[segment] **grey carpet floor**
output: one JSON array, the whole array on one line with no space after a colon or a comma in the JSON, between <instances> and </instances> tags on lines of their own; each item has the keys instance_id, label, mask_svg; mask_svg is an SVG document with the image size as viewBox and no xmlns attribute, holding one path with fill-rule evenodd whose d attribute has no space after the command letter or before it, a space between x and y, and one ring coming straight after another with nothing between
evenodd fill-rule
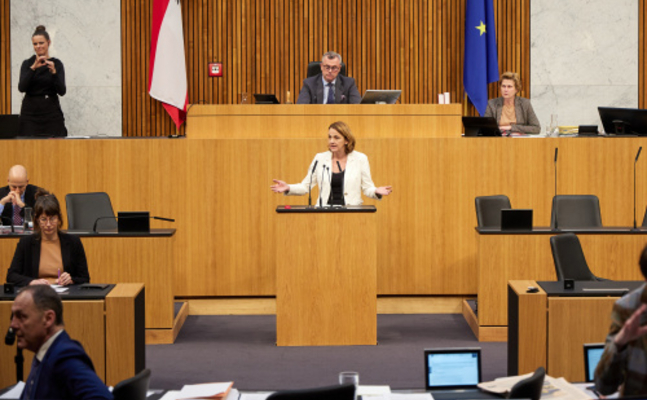
<instances>
[{"instance_id":1,"label":"grey carpet floor","mask_svg":"<svg viewBox=\"0 0 647 400\"><path fill-rule=\"evenodd\" d=\"M424 385L423 349L434 347L482 347L483 381L507 375L507 343L478 343L462 315L428 314L424 315L378 315L378 346L305 347L279 347L275 346L276 330L275 316L189 316L174 345L150 345L146 347L147 367L152 370L151 388L178 389L184 384L225 381L234 381L234 387L244 390L272 390L313 387L336 384L340 371L358 371L361 385L389 385L394 389L422 389Z\"/></svg>"}]
</instances>

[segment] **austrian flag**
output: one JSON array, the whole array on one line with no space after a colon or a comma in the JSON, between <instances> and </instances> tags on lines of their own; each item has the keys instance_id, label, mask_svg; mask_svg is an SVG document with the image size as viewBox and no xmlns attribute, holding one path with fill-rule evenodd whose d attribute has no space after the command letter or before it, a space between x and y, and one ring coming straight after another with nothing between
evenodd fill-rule
<instances>
[{"instance_id":1,"label":"austrian flag","mask_svg":"<svg viewBox=\"0 0 647 400\"><path fill-rule=\"evenodd\" d=\"M188 95L184 43L180 0L154 0L153 5L149 79L149 93L151 97L163 103L164 107L175 123L178 130L186 119L186 112L188 101Z\"/></svg>"}]
</instances>

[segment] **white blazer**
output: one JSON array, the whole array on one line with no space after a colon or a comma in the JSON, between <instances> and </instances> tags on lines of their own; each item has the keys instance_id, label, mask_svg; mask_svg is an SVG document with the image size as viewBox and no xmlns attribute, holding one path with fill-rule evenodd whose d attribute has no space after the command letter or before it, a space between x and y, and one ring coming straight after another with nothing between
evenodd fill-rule
<instances>
[{"instance_id":1,"label":"white blazer","mask_svg":"<svg viewBox=\"0 0 647 400\"><path fill-rule=\"evenodd\" d=\"M347 155L347 159L346 168L344 176L344 196L345 204L350 206L355 205L361 205L363 202L361 194L363 192L366 197L380 200L375 192L376 188L371 177L370 168L367 156L361 152L353 151ZM322 153L318 153L314 158L303 181L299 184L295 184L289 185L289 191L285 195L304 195L308 193L309 185L312 184L312 187L319 186L322 204L327 206L330 195L332 174L332 154L329 150ZM319 205L319 196L312 199L314 205ZM317 163L316 168L313 175L312 170L316 161Z\"/></svg>"}]
</instances>

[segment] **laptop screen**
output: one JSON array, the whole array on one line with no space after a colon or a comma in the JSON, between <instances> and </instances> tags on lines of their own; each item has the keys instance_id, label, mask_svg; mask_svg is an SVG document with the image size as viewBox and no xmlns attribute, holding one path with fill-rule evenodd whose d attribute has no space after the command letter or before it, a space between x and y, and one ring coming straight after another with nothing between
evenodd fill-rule
<instances>
[{"instance_id":1,"label":"laptop screen","mask_svg":"<svg viewBox=\"0 0 647 400\"><path fill-rule=\"evenodd\" d=\"M426 390L446 389L475 388L477 384L481 381L481 371L480 348L455 348L451 349L425 349L425 364Z\"/></svg>"},{"instance_id":2,"label":"laptop screen","mask_svg":"<svg viewBox=\"0 0 647 400\"><path fill-rule=\"evenodd\" d=\"M586 382L593 382L595 370L598 364L604 350L604 343L598 343L594 344L584 344L585 366L585 378Z\"/></svg>"}]
</instances>

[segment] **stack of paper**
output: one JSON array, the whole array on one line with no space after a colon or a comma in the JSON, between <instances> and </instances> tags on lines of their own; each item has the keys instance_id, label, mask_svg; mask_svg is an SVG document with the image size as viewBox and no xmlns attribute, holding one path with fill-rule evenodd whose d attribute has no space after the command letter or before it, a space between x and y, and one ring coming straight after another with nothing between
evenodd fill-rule
<instances>
[{"instance_id":1,"label":"stack of paper","mask_svg":"<svg viewBox=\"0 0 647 400\"><path fill-rule=\"evenodd\" d=\"M570 400L589 399L589 396L583 391L570 383L563 378L554 378L546 375L544 381L541 398L544 400ZM503 395L509 393L513 386L518 382L531 376L531 373L525 375L509 377L499 378L493 381L478 384L478 387L482 390Z\"/></svg>"}]
</instances>

